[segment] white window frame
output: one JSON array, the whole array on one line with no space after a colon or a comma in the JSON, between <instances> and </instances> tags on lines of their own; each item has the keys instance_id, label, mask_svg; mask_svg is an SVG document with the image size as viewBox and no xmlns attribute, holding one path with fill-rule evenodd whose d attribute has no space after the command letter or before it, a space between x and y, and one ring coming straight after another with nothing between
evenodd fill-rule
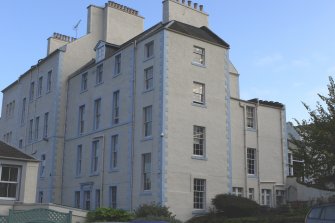
<instances>
[{"instance_id":1,"label":"white window frame","mask_svg":"<svg viewBox=\"0 0 335 223\"><path fill-rule=\"evenodd\" d=\"M145 69L144 72L144 90L147 91L152 90L153 88L153 66L150 67Z\"/></svg>"},{"instance_id":2,"label":"white window frame","mask_svg":"<svg viewBox=\"0 0 335 223\"><path fill-rule=\"evenodd\" d=\"M82 147L83 148L82 144L81 144L77 146L76 162L76 174L77 178L79 176L81 176L82 170L82 163L83 153L82 149L83 151Z\"/></svg>"},{"instance_id":3,"label":"white window frame","mask_svg":"<svg viewBox=\"0 0 335 223\"><path fill-rule=\"evenodd\" d=\"M97 174L99 170L99 160L100 144L100 140L94 140L92 143L91 160L91 174Z\"/></svg>"},{"instance_id":4,"label":"white window frame","mask_svg":"<svg viewBox=\"0 0 335 223\"><path fill-rule=\"evenodd\" d=\"M119 124L119 117L120 111L119 113L120 95L120 91L118 90L113 92L112 113L112 124Z\"/></svg>"},{"instance_id":5,"label":"white window frame","mask_svg":"<svg viewBox=\"0 0 335 223\"><path fill-rule=\"evenodd\" d=\"M143 108L143 136L146 137L151 137L152 135L152 124L153 112L152 105L151 105Z\"/></svg>"},{"instance_id":6,"label":"white window frame","mask_svg":"<svg viewBox=\"0 0 335 223\"><path fill-rule=\"evenodd\" d=\"M119 139L118 135L112 135L111 138L111 152L110 165L110 169L112 170L117 168L118 166L118 153L119 143Z\"/></svg>"},{"instance_id":7,"label":"white window frame","mask_svg":"<svg viewBox=\"0 0 335 223\"><path fill-rule=\"evenodd\" d=\"M294 176L293 161L293 155L290 151L288 154L288 176Z\"/></svg>"},{"instance_id":8,"label":"white window frame","mask_svg":"<svg viewBox=\"0 0 335 223\"><path fill-rule=\"evenodd\" d=\"M248 191L248 197L250 200L254 200L255 198L255 189L253 188L249 188Z\"/></svg>"},{"instance_id":9,"label":"white window frame","mask_svg":"<svg viewBox=\"0 0 335 223\"><path fill-rule=\"evenodd\" d=\"M38 82L37 93L37 97L38 97L42 96L43 86L43 76L41 76L40 78L39 76Z\"/></svg>"},{"instance_id":10,"label":"white window frame","mask_svg":"<svg viewBox=\"0 0 335 223\"><path fill-rule=\"evenodd\" d=\"M91 190L84 190L83 195L83 209L87 210L91 210Z\"/></svg>"},{"instance_id":11,"label":"white window frame","mask_svg":"<svg viewBox=\"0 0 335 223\"><path fill-rule=\"evenodd\" d=\"M204 105L205 103L205 84L203 83L197 82L193 82L193 103L197 104L201 104Z\"/></svg>"},{"instance_id":12,"label":"white window frame","mask_svg":"<svg viewBox=\"0 0 335 223\"><path fill-rule=\"evenodd\" d=\"M34 139L37 140L38 140L39 136L39 126L40 122L39 124L40 118L39 116L35 118L35 124L34 135Z\"/></svg>"},{"instance_id":13,"label":"white window frame","mask_svg":"<svg viewBox=\"0 0 335 223\"><path fill-rule=\"evenodd\" d=\"M197 46L194 46L193 49L194 58L193 59L193 63L198 64L204 66L205 64L205 49L201 47Z\"/></svg>"},{"instance_id":14,"label":"white window frame","mask_svg":"<svg viewBox=\"0 0 335 223\"><path fill-rule=\"evenodd\" d=\"M35 86L34 82L31 82L30 85L29 97L29 101L33 101L34 100L34 96L35 92L34 93L35 89L34 90Z\"/></svg>"},{"instance_id":15,"label":"white window frame","mask_svg":"<svg viewBox=\"0 0 335 223\"><path fill-rule=\"evenodd\" d=\"M261 205L265 206L272 207L272 190L270 189L261 189Z\"/></svg>"},{"instance_id":16,"label":"white window frame","mask_svg":"<svg viewBox=\"0 0 335 223\"><path fill-rule=\"evenodd\" d=\"M203 210L206 209L206 179L194 178L193 181L193 209L199 210Z\"/></svg>"},{"instance_id":17,"label":"white window frame","mask_svg":"<svg viewBox=\"0 0 335 223\"><path fill-rule=\"evenodd\" d=\"M43 191L39 191L38 196L38 203L43 203L44 193Z\"/></svg>"},{"instance_id":18,"label":"white window frame","mask_svg":"<svg viewBox=\"0 0 335 223\"><path fill-rule=\"evenodd\" d=\"M142 154L142 183L143 191L150 191L152 186L152 181L151 177L152 169L152 164L151 153L144 153L146 154Z\"/></svg>"},{"instance_id":19,"label":"white window frame","mask_svg":"<svg viewBox=\"0 0 335 223\"><path fill-rule=\"evenodd\" d=\"M206 128L202 126L193 125L193 156L205 157L206 153Z\"/></svg>"},{"instance_id":20,"label":"white window frame","mask_svg":"<svg viewBox=\"0 0 335 223\"><path fill-rule=\"evenodd\" d=\"M145 58L148 59L154 57L154 41L151 41L145 44Z\"/></svg>"},{"instance_id":21,"label":"white window frame","mask_svg":"<svg viewBox=\"0 0 335 223\"><path fill-rule=\"evenodd\" d=\"M256 127L256 114L255 107L250 106L246 106L246 120L247 128L250 129L255 129Z\"/></svg>"},{"instance_id":22,"label":"white window frame","mask_svg":"<svg viewBox=\"0 0 335 223\"><path fill-rule=\"evenodd\" d=\"M103 64L99 64L96 68L96 85L98 85L102 83L103 83Z\"/></svg>"},{"instance_id":23,"label":"white window frame","mask_svg":"<svg viewBox=\"0 0 335 223\"><path fill-rule=\"evenodd\" d=\"M44 114L44 118L43 133L43 139L47 139L48 138L49 122L49 112L47 112Z\"/></svg>"},{"instance_id":24,"label":"white window frame","mask_svg":"<svg viewBox=\"0 0 335 223\"><path fill-rule=\"evenodd\" d=\"M94 126L93 124L94 130L96 130L100 128L101 114L101 98L94 100Z\"/></svg>"},{"instance_id":25,"label":"white window frame","mask_svg":"<svg viewBox=\"0 0 335 223\"><path fill-rule=\"evenodd\" d=\"M9 196L8 191L9 188L7 186L7 191L6 196L4 196L0 197L1 200L18 200L20 187L21 175L21 168L18 166L8 165L4 164L0 164L0 184L4 184L8 186L16 185L15 186L15 197ZM17 171L16 179L10 179L11 176L10 175L11 171L9 169L9 179L3 179L2 175L3 171L3 167L4 168L16 169Z\"/></svg>"},{"instance_id":26,"label":"white window frame","mask_svg":"<svg viewBox=\"0 0 335 223\"><path fill-rule=\"evenodd\" d=\"M81 105L79 108L78 123L78 130L79 134L83 134L85 131L85 105Z\"/></svg>"},{"instance_id":27,"label":"white window frame","mask_svg":"<svg viewBox=\"0 0 335 223\"><path fill-rule=\"evenodd\" d=\"M40 168L39 173L40 178L44 178L45 177L46 161L46 154L41 154Z\"/></svg>"},{"instance_id":28,"label":"white window frame","mask_svg":"<svg viewBox=\"0 0 335 223\"><path fill-rule=\"evenodd\" d=\"M243 188L241 187L233 187L232 190L232 194L239 197L243 197Z\"/></svg>"},{"instance_id":29,"label":"white window frame","mask_svg":"<svg viewBox=\"0 0 335 223\"><path fill-rule=\"evenodd\" d=\"M96 62L99 62L105 58L105 45L103 45L99 47L96 49Z\"/></svg>"},{"instance_id":30,"label":"white window frame","mask_svg":"<svg viewBox=\"0 0 335 223\"><path fill-rule=\"evenodd\" d=\"M52 70L50 70L47 75L47 80L46 89L46 93L49 93L51 91L52 79Z\"/></svg>"},{"instance_id":31,"label":"white window frame","mask_svg":"<svg viewBox=\"0 0 335 223\"><path fill-rule=\"evenodd\" d=\"M31 142L32 142L33 138L33 127L34 119L30 119L29 124L28 137L28 141Z\"/></svg>"},{"instance_id":32,"label":"white window frame","mask_svg":"<svg viewBox=\"0 0 335 223\"><path fill-rule=\"evenodd\" d=\"M121 73L122 64L121 60L122 58L121 54L119 54L115 56L115 61L114 74L115 76Z\"/></svg>"},{"instance_id":33,"label":"white window frame","mask_svg":"<svg viewBox=\"0 0 335 223\"><path fill-rule=\"evenodd\" d=\"M82 92L87 90L88 82L88 73L86 72L82 74L81 77L81 90Z\"/></svg>"},{"instance_id":34,"label":"white window frame","mask_svg":"<svg viewBox=\"0 0 335 223\"><path fill-rule=\"evenodd\" d=\"M117 204L117 186L110 186L110 199L109 203L111 204L109 204L111 208L116 209L118 205Z\"/></svg>"},{"instance_id":35,"label":"white window frame","mask_svg":"<svg viewBox=\"0 0 335 223\"><path fill-rule=\"evenodd\" d=\"M247 148L247 171L248 175L252 175L254 176L256 175L257 165L257 152L255 148Z\"/></svg>"},{"instance_id":36,"label":"white window frame","mask_svg":"<svg viewBox=\"0 0 335 223\"><path fill-rule=\"evenodd\" d=\"M25 121L26 111L26 98L23 98L22 101L21 117L21 125L24 125Z\"/></svg>"}]
</instances>

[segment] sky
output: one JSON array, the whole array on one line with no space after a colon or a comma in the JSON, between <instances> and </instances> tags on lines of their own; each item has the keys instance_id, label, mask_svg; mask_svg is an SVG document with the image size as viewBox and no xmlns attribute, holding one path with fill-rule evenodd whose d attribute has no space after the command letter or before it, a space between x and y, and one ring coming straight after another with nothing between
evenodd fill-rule
<instances>
[{"instance_id":1,"label":"sky","mask_svg":"<svg viewBox=\"0 0 335 223\"><path fill-rule=\"evenodd\" d=\"M302 104L303 101L313 108L318 100L318 93L327 94L328 77L335 75L335 0L200 0L195 2L204 5L204 11L209 14L209 28L230 44L229 58L240 73L240 98L246 100L257 98L261 100L276 101L283 103L286 107L286 121L308 119L308 114ZM0 76L0 86L1 90L16 80L40 59L46 57L47 43L47 38L56 32L71 36L76 36L73 26L80 20L78 32L78 38L86 34L86 28L87 6L92 5L103 6L108 0L40 0L22 1L14 0L12 1L2 1L0 11L0 41L1 45L0 62L1 67ZM116 2L138 10L141 16L145 17L145 29L161 21L162 15L162 0L115 0ZM0 104L2 104L2 95L0 95Z\"/></svg>"}]
</instances>

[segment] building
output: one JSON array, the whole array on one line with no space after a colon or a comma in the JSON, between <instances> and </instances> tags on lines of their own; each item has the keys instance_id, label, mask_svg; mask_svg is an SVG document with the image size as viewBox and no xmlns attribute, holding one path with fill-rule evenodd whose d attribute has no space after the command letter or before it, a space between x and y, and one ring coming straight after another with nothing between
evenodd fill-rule
<instances>
[{"instance_id":1,"label":"building","mask_svg":"<svg viewBox=\"0 0 335 223\"><path fill-rule=\"evenodd\" d=\"M185 219L207 211L214 196L221 193L230 193L251 198L263 205L274 207L284 202L287 151L285 127L285 107L280 103L258 100L242 100L239 96L239 74L229 59L229 45L208 28L208 16L201 5L190 1L164 0L163 5L163 21L143 32L143 18L139 16L137 11L110 1L102 8L93 5L88 8L88 35L77 40L56 45L51 41L48 52L55 50L3 91L4 97L1 124L4 128L0 130L4 139L41 159L38 192L52 202L87 209L105 206L132 210L142 203L156 202L169 206L179 219ZM44 92L48 87L48 72L52 68L52 72L51 93ZM71 55L82 56L75 65L71 63ZM57 35L49 40L65 38ZM66 68L58 70L60 65Z\"/></svg>"},{"instance_id":2,"label":"building","mask_svg":"<svg viewBox=\"0 0 335 223\"><path fill-rule=\"evenodd\" d=\"M14 203L18 201L22 203L34 203L35 201L36 190L37 180L37 176L39 161L28 155L1 141L0 142L0 198L0 215L8 214L8 209L13 206Z\"/></svg>"}]
</instances>

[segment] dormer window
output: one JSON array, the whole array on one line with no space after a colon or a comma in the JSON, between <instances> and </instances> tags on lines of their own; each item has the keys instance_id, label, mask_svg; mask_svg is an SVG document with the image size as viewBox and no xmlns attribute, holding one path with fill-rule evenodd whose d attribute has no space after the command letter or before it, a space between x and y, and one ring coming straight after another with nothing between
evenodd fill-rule
<instances>
[{"instance_id":1,"label":"dormer window","mask_svg":"<svg viewBox=\"0 0 335 223\"><path fill-rule=\"evenodd\" d=\"M99 46L96 50L96 62L99 62L105 58L105 45L103 45Z\"/></svg>"}]
</instances>

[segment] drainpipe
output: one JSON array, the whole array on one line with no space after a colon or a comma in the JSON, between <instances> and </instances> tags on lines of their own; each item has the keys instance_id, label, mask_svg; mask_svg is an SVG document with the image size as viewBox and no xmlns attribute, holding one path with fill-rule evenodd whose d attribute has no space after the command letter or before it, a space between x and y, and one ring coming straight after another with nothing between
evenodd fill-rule
<instances>
[{"instance_id":1,"label":"drainpipe","mask_svg":"<svg viewBox=\"0 0 335 223\"><path fill-rule=\"evenodd\" d=\"M245 194L248 195L248 185L247 180L248 182L247 173L247 164L246 149L247 151L246 142L246 134L247 130L246 123L246 109L244 104L243 106L240 102L240 106L243 110L243 122L244 130L243 139L244 159L244 170L245 186Z\"/></svg>"},{"instance_id":2,"label":"drainpipe","mask_svg":"<svg viewBox=\"0 0 335 223\"><path fill-rule=\"evenodd\" d=\"M261 201L261 195L260 178L260 158L259 153L260 155L259 140L259 123L258 114L259 102L257 99L256 109L255 109L256 127L257 140L256 142L257 150L256 148L257 160L258 161L256 165L257 165L257 173L258 191L258 198L259 204Z\"/></svg>"},{"instance_id":3,"label":"drainpipe","mask_svg":"<svg viewBox=\"0 0 335 223\"><path fill-rule=\"evenodd\" d=\"M101 163L102 169L101 177L100 194L100 198L99 205L100 207L102 202L103 204L103 200L101 200L105 197L103 196L104 190L104 181L105 165L104 163L105 159L105 135L103 135L99 137L103 138L102 139L102 149L101 153L102 157L101 155L102 165Z\"/></svg>"},{"instance_id":4,"label":"drainpipe","mask_svg":"<svg viewBox=\"0 0 335 223\"><path fill-rule=\"evenodd\" d=\"M137 42L136 39L133 43L133 71L132 90L133 88L132 97L132 108L131 135L131 160L131 170L130 189L130 207L132 211L133 209L133 192L134 188L133 184L134 180L134 153L135 133L135 116L136 90L136 58L137 46Z\"/></svg>"}]
</instances>

